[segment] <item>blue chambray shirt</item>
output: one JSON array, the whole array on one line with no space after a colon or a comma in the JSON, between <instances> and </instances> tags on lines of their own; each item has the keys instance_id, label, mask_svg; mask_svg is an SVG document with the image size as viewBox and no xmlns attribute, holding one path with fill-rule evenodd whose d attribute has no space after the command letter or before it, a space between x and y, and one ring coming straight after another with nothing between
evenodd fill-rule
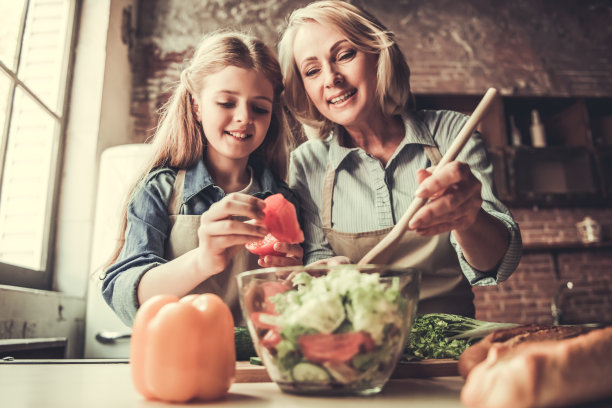
<instances>
[{"instance_id":1,"label":"blue chambray shirt","mask_svg":"<svg viewBox=\"0 0 612 408\"><path fill-rule=\"evenodd\" d=\"M469 117L460 113L449 111L419 111L406 113L403 117L406 131L405 136L386 166L360 148L348 148L341 146L333 131L325 140L314 139L305 142L292 152L289 176L290 186L298 197L301 207L302 226L305 236L303 260L305 264L342 254L335 254L324 236L321 221L323 181L328 162L336 172L332 211L332 227L338 231L352 233L384 229L393 226L405 212L414 197L414 192L418 186L416 175L417 170L432 166L422 146L438 146L442 155L446 152ZM507 208L494 195L492 169L481 135L476 131L456 159L468 163L472 171L482 184L483 209L503 223L508 231L509 245L498 267L490 271L478 271L470 266L451 232L450 240L456 252L463 272L472 285L489 285L504 281L514 272L521 258L522 242L519 227Z\"/></svg>"},{"instance_id":2,"label":"blue chambray shirt","mask_svg":"<svg viewBox=\"0 0 612 408\"><path fill-rule=\"evenodd\" d=\"M146 178L140 187L135 190L127 209L127 226L125 234L125 244L116 261L106 271L102 287L102 293L105 300L125 324L131 326L139 305L137 294L137 287L144 273L158 265L168 262L164 253L167 240L170 234L170 223L168 207L178 169L164 167L152 171ZM209 209L212 204L224 198L226 194L220 187L216 186L203 161L202 159L194 166L186 170L180 215L200 215ZM252 195L262 199L274 193L281 193L299 209L295 196L284 182L275 177L269 169L265 168L261 160L251 157L249 164L253 169L253 177L258 181L262 191Z\"/></svg>"}]
</instances>

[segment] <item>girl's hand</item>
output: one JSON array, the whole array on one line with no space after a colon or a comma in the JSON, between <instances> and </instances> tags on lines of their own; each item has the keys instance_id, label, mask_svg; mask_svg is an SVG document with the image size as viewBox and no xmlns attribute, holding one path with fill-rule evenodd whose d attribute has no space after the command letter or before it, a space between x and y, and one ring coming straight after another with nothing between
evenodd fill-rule
<instances>
[{"instance_id":1,"label":"girl's hand","mask_svg":"<svg viewBox=\"0 0 612 408\"><path fill-rule=\"evenodd\" d=\"M220 272L226 267L229 261L246 243L262 239L268 232L262 223L264 218L262 210L265 206L264 200L242 193L232 193L215 203L201 216L198 231L199 244L197 265L200 273L204 279ZM240 219L253 219L255 223L247 223Z\"/></svg>"},{"instance_id":2,"label":"girl's hand","mask_svg":"<svg viewBox=\"0 0 612 408\"><path fill-rule=\"evenodd\" d=\"M429 202L416 212L409 224L409 228L424 236L432 236L444 232L453 230L460 231L468 228L473 225L481 209L482 202L480 181L475 177L466 163L454 161L443 166L433 176L431 171L422 169L417 172L417 177L420 185L414 194L419 197L428 198Z\"/></svg>"},{"instance_id":3,"label":"girl's hand","mask_svg":"<svg viewBox=\"0 0 612 408\"><path fill-rule=\"evenodd\" d=\"M291 244L284 242L276 242L273 248L276 252L284 253L284 256L277 256L267 255L259 258L258 263L260 267L272 267L295 266L302 266L303 250L299 244Z\"/></svg>"}]
</instances>

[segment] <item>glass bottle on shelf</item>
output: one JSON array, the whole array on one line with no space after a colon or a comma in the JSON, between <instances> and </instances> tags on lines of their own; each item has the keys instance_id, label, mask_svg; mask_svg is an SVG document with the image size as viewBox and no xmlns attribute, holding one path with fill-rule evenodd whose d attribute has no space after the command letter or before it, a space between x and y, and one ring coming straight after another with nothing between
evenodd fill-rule
<instances>
[{"instance_id":1,"label":"glass bottle on shelf","mask_svg":"<svg viewBox=\"0 0 612 408\"><path fill-rule=\"evenodd\" d=\"M522 145L522 135L515 122L515 119L513 115L510 115L510 129L512 145L515 147L518 147Z\"/></svg>"},{"instance_id":2,"label":"glass bottle on shelf","mask_svg":"<svg viewBox=\"0 0 612 408\"><path fill-rule=\"evenodd\" d=\"M546 147L546 140L544 127L540 119L539 112L535 109L531 110L532 122L530 128L530 132L532 144L533 147Z\"/></svg>"}]
</instances>

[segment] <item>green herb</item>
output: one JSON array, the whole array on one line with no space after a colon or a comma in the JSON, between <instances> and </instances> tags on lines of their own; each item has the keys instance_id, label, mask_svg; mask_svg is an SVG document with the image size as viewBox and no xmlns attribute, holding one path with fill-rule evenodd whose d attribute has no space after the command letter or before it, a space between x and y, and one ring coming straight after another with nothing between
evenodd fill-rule
<instances>
[{"instance_id":1,"label":"green herb","mask_svg":"<svg viewBox=\"0 0 612 408\"><path fill-rule=\"evenodd\" d=\"M468 347L495 330L517 326L517 324L509 323L498 323L483 321L457 315L441 313L432 313L417 316L411 328L404 352L404 360L438 359L447 358L458 359L462 352Z\"/></svg>"}]
</instances>

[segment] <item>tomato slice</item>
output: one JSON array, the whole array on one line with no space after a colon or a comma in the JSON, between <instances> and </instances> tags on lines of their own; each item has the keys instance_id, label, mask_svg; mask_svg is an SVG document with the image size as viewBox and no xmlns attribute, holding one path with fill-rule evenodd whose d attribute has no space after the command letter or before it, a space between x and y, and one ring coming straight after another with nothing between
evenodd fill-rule
<instances>
[{"instance_id":1,"label":"tomato slice","mask_svg":"<svg viewBox=\"0 0 612 408\"><path fill-rule=\"evenodd\" d=\"M375 344L369 333L363 332L354 332L350 333L326 334L320 333L303 335L298 339L298 343L305 358L312 362L321 363L325 362L338 363L344 363L351 359L363 349L365 351L371 351L375 348Z\"/></svg>"},{"instance_id":2,"label":"tomato slice","mask_svg":"<svg viewBox=\"0 0 612 408\"><path fill-rule=\"evenodd\" d=\"M274 303L269 300L272 296L274 296L280 293L283 293L290 289L289 284L282 282L272 281L261 283L264 294L264 298L263 311L271 314L275 314L275 307Z\"/></svg>"},{"instance_id":3,"label":"tomato slice","mask_svg":"<svg viewBox=\"0 0 612 408\"><path fill-rule=\"evenodd\" d=\"M285 254L275 251L273 247L275 243L279 242L279 240L271 234L269 232L262 240L249 243L245 245L246 249L252 253L260 256L261 257L268 255L277 256L284 256Z\"/></svg>"},{"instance_id":4,"label":"tomato slice","mask_svg":"<svg viewBox=\"0 0 612 408\"><path fill-rule=\"evenodd\" d=\"M304 240L304 236L298 222L297 215L294 205L279 193L267 197L264 201L266 202L266 206L263 210L265 217L264 222L269 232L276 237L279 241L286 242L293 244L299 243Z\"/></svg>"},{"instance_id":5,"label":"tomato slice","mask_svg":"<svg viewBox=\"0 0 612 408\"><path fill-rule=\"evenodd\" d=\"M265 347L269 349L272 349L276 347L281 340L280 333L279 335L278 329L275 328L273 329L268 330L261 340L261 344Z\"/></svg>"}]
</instances>

